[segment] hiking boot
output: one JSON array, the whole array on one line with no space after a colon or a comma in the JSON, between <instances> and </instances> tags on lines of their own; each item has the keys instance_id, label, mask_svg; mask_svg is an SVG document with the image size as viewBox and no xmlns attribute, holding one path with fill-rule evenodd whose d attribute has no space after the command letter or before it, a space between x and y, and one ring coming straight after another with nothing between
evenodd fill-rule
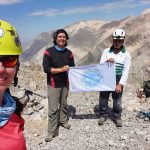
<instances>
[{"instance_id":1,"label":"hiking boot","mask_svg":"<svg viewBox=\"0 0 150 150\"><path fill-rule=\"evenodd\" d=\"M122 127L123 126L122 119L118 118L114 120L114 121L116 125L116 127Z\"/></svg>"},{"instance_id":2,"label":"hiking boot","mask_svg":"<svg viewBox=\"0 0 150 150\"><path fill-rule=\"evenodd\" d=\"M100 117L98 123L98 125L103 125L106 120L106 117Z\"/></svg>"},{"instance_id":3,"label":"hiking boot","mask_svg":"<svg viewBox=\"0 0 150 150\"><path fill-rule=\"evenodd\" d=\"M66 129L70 129L71 125L67 123L62 124L60 125Z\"/></svg>"},{"instance_id":4,"label":"hiking boot","mask_svg":"<svg viewBox=\"0 0 150 150\"><path fill-rule=\"evenodd\" d=\"M48 133L45 139L45 142L49 142L52 141L53 138L59 135L59 133L57 131L55 134L51 133Z\"/></svg>"}]
</instances>

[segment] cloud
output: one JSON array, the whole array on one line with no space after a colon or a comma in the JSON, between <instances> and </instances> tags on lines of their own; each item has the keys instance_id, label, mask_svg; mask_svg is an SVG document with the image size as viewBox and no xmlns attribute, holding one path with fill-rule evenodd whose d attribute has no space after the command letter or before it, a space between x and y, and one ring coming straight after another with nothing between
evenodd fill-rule
<instances>
[{"instance_id":1,"label":"cloud","mask_svg":"<svg viewBox=\"0 0 150 150\"><path fill-rule=\"evenodd\" d=\"M0 0L0 5L8 5L22 2L22 0Z\"/></svg>"},{"instance_id":2,"label":"cloud","mask_svg":"<svg viewBox=\"0 0 150 150\"><path fill-rule=\"evenodd\" d=\"M60 11L59 9L49 9L45 11L39 11L28 14L31 16L52 16L50 17L54 16L59 15Z\"/></svg>"},{"instance_id":3,"label":"cloud","mask_svg":"<svg viewBox=\"0 0 150 150\"><path fill-rule=\"evenodd\" d=\"M33 16L47 16L51 17L63 15L81 14L92 13L90 12L105 11L109 11L122 9L129 8L134 8L148 3L150 1L148 0L140 0L142 1L138 3L136 0L124 0L120 1L116 1L111 3L99 4L91 6L71 8L67 9L66 8L64 9L50 9L52 8L43 11L39 11L33 12L28 15Z\"/></svg>"},{"instance_id":4,"label":"cloud","mask_svg":"<svg viewBox=\"0 0 150 150\"><path fill-rule=\"evenodd\" d=\"M141 0L141 2L139 3L144 4L150 4L150 0Z\"/></svg>"}]
</instances>

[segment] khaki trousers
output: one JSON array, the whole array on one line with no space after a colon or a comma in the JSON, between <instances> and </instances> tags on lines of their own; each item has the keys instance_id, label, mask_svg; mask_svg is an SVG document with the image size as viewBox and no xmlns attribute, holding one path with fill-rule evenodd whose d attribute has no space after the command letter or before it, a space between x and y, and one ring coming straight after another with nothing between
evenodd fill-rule
<instances>
[{"instance_id":1,"label":"khaki trousers","mask_svg":"<svg viewBox=\"0 0 150 150\"><path fill-rule=\"evenodd\" d=\"M63 124L68 122L68 118L67 105L68 89L67 87L58 88L54 88L48 85L48 132L53 134L54 132L54 135L57 131L58 133L59 128L59 124Z\"/></svg>"}]
</instances>

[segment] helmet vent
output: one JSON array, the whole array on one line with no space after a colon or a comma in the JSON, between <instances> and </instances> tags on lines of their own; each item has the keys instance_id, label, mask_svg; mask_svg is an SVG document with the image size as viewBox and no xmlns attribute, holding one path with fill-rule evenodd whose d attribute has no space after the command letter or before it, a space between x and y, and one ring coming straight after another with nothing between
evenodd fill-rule
<instances>
[{"instance_id":1,"label":"helmet vent","mask_svg":"<svg viewBox=\"0 0 150 150\"><path fill-rule=\"evenodd\" d=\"M17 47L21 45L20 39L17 37L15 37L14 41L15 39L15 43Z\"/></svg>"},{"instance_id":2,"label":"helmet vent","mask_svg":"<svg viewBox=\"0 0 150 150\"><path fill-rule=\"evenodd\" d=\"M6 30L10 32L12 36L15 36L15 32L12 30Z\"/></svg>"},{"instance_id":3,"label":"helmet vent","mask_svg":"<svg viewBox=\"0 0 150 150\"><path fill-rule=\"evenodd\" d=\"M0 28L0 37L4 36L4 30Z\"/></svg>"}]
</instances>

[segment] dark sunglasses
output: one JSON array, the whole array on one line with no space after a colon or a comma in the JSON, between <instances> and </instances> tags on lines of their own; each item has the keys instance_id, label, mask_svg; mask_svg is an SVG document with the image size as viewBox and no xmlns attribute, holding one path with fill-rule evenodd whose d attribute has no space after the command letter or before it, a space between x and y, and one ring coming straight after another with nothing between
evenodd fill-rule
<instances>
[{"instance_id":1,"label":"dark sunglasses","mask_svg":"<svg viewBox=\"0 0 150 150\"><path fill-rule=\"evenodd\" d=\"M0 63L1 61L4 67L9 67L7 68L11 67L9 68L14 67L17 65L18 61L18 57L11 56L8 56L4 57L0 57Z\"/></svg>"}]
</instances>

